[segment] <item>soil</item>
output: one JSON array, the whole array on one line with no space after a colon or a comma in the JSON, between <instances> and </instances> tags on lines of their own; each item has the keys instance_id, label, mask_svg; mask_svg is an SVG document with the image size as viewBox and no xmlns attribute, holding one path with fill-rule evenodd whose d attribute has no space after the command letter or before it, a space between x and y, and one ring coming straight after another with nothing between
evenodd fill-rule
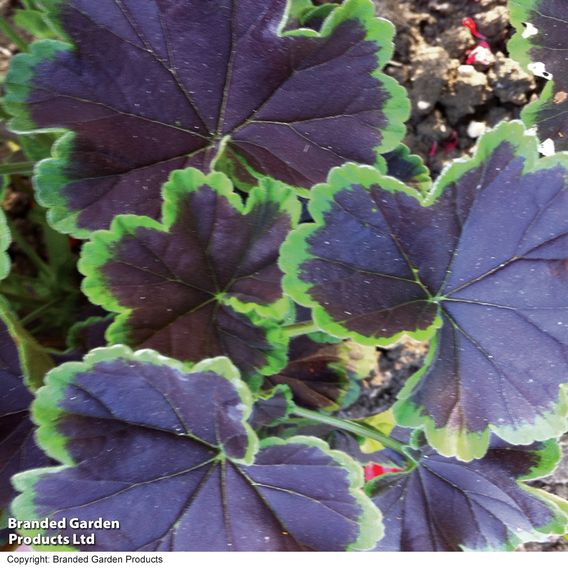
<instances>
[{"instance_id":1,"label":"soil","mask_svg":"<svg viewBox=\"0 0 568 568\"><path fill-rule=\"evenodd\" d=\"M354 405L346 410L351 418L359 418L382 412L390 408L395 401L398 393L402 388L408 378L422 367L428 350L428 343L420 343L407 338L400 341L391 348L378 348L378 364L376 372L373 376L365 381L360 397Z\"/></svg>"},{"instance_id":2,"label":"soil","mask_svg":"<svg viewBox=\"0 0 568 568\"><path fill-rule=\"evenodd\" d=\"M467 155L472 149L481 134L501 121L518 118L524 105L538 95L543 86L543 82L524 72L518 64L507 57L506 43L512 34L505 0L375 0L379 14L393 22L397 29L395 54L385 71L398 80L408 90L412 103L412 113L405 142L414 152L422 156L435 177L450 160ZM477 27L478 33L484 36L488 49L483 51L483 40L474 37L470 30L463 22L465 18L471 18ZM468 64L468 53L477 47L485 57L478 57L476 63Z\"/></svg>"},{"instance_id":3,"label":"soil","mask_svg":"<svg viewBox=\"0 0 568 568\"><path fill-rule=\"evenodd\" d=\"M393 22L397 29L395 54L385 70L407 89L412 102L412 113L405 142L413 152L422 156L435 178L450 160L468 155L481 134L501 121L518 118L522 107L537 96L544 82L524 72L517 63L507 57L506 43L511 34L505 0L375 0L379 14ZM379 370L375 377L365 382L361 398L349 411L350 416L363 416L378 412L391 406L406 380L422 366L428 348L427 344L404 340L392 348L378 350ZM33 202L28 180L15 178L5 197L4 207L31 243L37 242L31 228L26 229L26 217ZM563 444L565 459L552 477L534 484L568 499L568 441ZM0 83L16 47L0 35ZM568 550L568 541L552 537L549 543L524 545L518 550ZM7 155L7 144L11 136L0 121L0 160ZM25 273L28 268L17 247L11 249L17 271ZM17 0L0 0L0 13L9 16L12 9L18 6ZM472 18L481 37L476 38L463 23L464 18ZM478 47L477 61L468 62L472 49ZM330 0L314 0L321 4Z\"/></svg>"}]
</instances>

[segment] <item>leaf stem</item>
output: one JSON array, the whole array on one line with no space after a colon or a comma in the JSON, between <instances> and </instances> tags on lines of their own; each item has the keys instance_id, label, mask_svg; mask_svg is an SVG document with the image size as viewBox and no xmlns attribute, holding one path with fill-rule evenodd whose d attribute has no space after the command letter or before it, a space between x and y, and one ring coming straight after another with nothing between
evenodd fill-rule
<instances>
[{"instance_id":1,"label":"leaf stem","mask_svg":"<svg viewBox=\"0 0 568 568\"><path fill-rule=\"evenodd\" d=\"M17 162L4 164L0 165L0 175L29 175L33 173L35 162L30 161L26 162Z\"/></svg>"},{"instance_id":2,"label":"leaf stem","mask_svg":"<svg viewBox=\"0 0 568 568\"><path fill-rule=\"evenodd\" d=\"M5 17L0 16L0 32L1 32L8 37L10 41L16 45L20 51L24 52L28 50L28 45L27 41L23 39Z\"/></svg>"},{"instance_id":3,"label":"leaf stem","mask_svg":"<svg viewBox=\"0 0 568 568\"><path fill-rule=\"evenodd\" d=\"M14 241L25 255L26 255L39 272L55 280L55 275L51 267L41 259L34 249L17 229L12 221L8 219L8 226L12 237Z\"/></svg>"},{"instance_id":4,"label":"leaf stem","mask_svg":"<svg viewBox=\"0 0 568 568\"><path fill-rule=\"evenodd\" d=\"M20 302L25 304L30 303L40 303L42 300L38 298L21 294L16 293L5 289L0 285L0 294L7 297L12 299L14 301Z\"/></svg>"},{"instance_id":5,"label":"leaf stem","mask_svg":"<svg viewBox=\"0 0 568 568\"><path fill-rule=\"evenodd\" d=\"M23 327L34 321L39 317L45 312L55 305L61 301L60 297L53 300L41 306L33 311L23 318L22 318L20 322Z\"/></svg>"},{"instance_id":6,"label":"leaf stem","mask_svg":"<svg viewBox=\"0 0 568 568\"><path fill-rule=\"evenodd\" d=\"M283 327L284 333L290 338L315 332L320 331L320 328L312 321L308 321L304 322L287 325Z\"/></svg>"},{"instance_id":7,"label":"leaf stem","mask_svg":"<svg viewBox=\"0 0 568 568\"><path fill-rule=\"evenodd\" d=\"M369 426L358 423L353 421L322 414L318 412L295 406L292 414L315 421L361 436L372 439L389 448L397 452L407 460L414 463L415 461L409 454L404 444Z\"/></svg>"}]
</instances>

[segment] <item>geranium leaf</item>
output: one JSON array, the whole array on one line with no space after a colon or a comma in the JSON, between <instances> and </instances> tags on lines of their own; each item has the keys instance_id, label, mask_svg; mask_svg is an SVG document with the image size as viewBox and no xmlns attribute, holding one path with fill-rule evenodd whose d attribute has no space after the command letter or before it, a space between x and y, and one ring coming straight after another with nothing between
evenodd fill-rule
<instances>
[{"instance_id":1,"label":"geranium leaf","mask_svg":"<svg viewBox=\"0 0 568 568\"><path fill-rule=\"evenodd\" d=\"M51 24L45 12L41 10L21 9L15 9L13 16L14 23L20 28L24 30L30 35L39 39L60 39L60 36L58 32Z\"/></svg>"},{"instance_id":2,"label":"geranium leaf","mask_svg":"<svg viewBox=\"0 0 568 568\"><path fill-rule=\"evenodd\" d=\"M256 430L278 426L282 420L287 419L295 406L292 399L292 394L288 386L284 385L279 385L271 390L260 394L254 403L253 410L249 421L252 427Z\"/></svg>"},{"instance_id":3,"label":"geranium leaf","mask_svg":"<svg viewBox=\"0 0 568 568\"><path fill-rule=\"evenodd\" d=\"M309 28L317 31L321 30L323 24L332 11L338 7L338 4L330 3L316 5L310 0L289 0L289 15L286 29L296 29L302 27Z\"/></svg>"},{"instance_id":4,"label":"geranium leaf","mask_svg":"<svg viewBox=\"0 0 568 568\"><path fill-rule=\"evenodd\" d=\"M14 347L18 352L18 359L24 383L29 390L33 391L42 386L45 375L54 365L52 359L42 346L38 344L35 340L23 327L12 310L8 302L0 295L0 319L6 331L4 336L6 345L10 345L10 337Z\"/></svg>"},{"instance_id":5,"label":"geranium leaf","mask_svg":"<svg viewBox=\"0 0 568 568\"><path fill-rule=\"evenodd\" d=\"M0 280L6 278L10 272L11 264L10 258L8 252L11 242L11 237L4 211L0 208ZM9 180L8 176L0 176L0 193L3 199L4 190L8 185Z\"/></svg>"},{"instance_id":6,"label":"geranium leaf","mask_svg":"<svg viewBox=\"0 0 568 568\"><path fill-rule=\"evenodd\" d=\"M410 105L401 86L379 71L392 55L393 26L375 15L371 0L348 0L327 18L320 32L305 29L282 32L287 0L266 0L261 7L254 0L146 0L143 9L131 0L47 0L50 16L64 31L70 43L46 40L33 45L30 54L15 56L7 78L6 108L15 116L11 127L17 131L64 129L72 130L56 146L53 159L38 166L36 181L40 201L51 209L51 221L59 230L86 238L92 229L107 228L118 213L144 214L157 219L160 212L160 188L172 170L193 166L207 171L227 149L246 160L256 171L303 188L324 180L330 168L351 161L373 164L378 154L394 148L403 136Z\"/></svg>"},{"instance_id":7,"label":"geranium leaf","mask_svg":"<svg viewBox=\"0 0 568 568\"><path fill-rule=\"evenodd\" d=\"M429 170L420 156L411 154L409 149L405 144L400 144L396 149L383 155L379 160L378 166L381 171L387 175L393 177L411 187L418 190L423 193L430 189L432 182Z\"/></svg>"},{"instance_id":8,"label":"geranium leaf","mask_svg":"<svg viewBox=\"0 0 568 568\"><path fill-rule=\"evenodd\" d=\"M82 360L87 353L93 349L103 347L107 345L105 334L115 318L111 315L105 316L92 316L83 321L79 322L72 326L68 333L67 342L67 348L64 352L52 353L52 356L58 365L66 362Z\"/></svg>"},{"instance_id":9,"label":"geranium leaf","mask_svg":"<svg viewBox=\"0 0 568 568\"><path fill-rule=\"evenodd\" d=\"M368 167L349 165L331 172L329 183L316 188L310 209L315 222L296 229L282 249L282 265L286 272L285 289L297 302L313 308L315 320L323 330L340 337L352 337L366 344L388 345L405 334L421 339L433 339L427 366L409 380L395 409L398 422L409 427L424 426L430 443L442 453L468 459L482 456L488 445L490 429L511 443L528 443L557 436L566 430L567 399L560 387L568 378L568 192L566 156L560 155L538 161L537 138L525 134L522 123L505 123L483 138L473 159L457 162L443 174L426 197Z\"/></svg>"},{"instance_id":10,"label":"geranium leaf","mask_svg":"<svg viewBox=\"0 0 568 568\"><path fill-rule=\"evenodd\" d=\"M189 369L150 350L133 353L122 346L92 351L83 363L68 363L51 372L33 407L34 419L39 423L38 439L48 453L66 465L28 472L15 477L15 485L25 493L16 499L13 509L19 520L77 518L81 520L99 518L119 520L119 530L95 530L96 544L78 547L87 550L131 551L166 550L238 551L243 550L338 550L373 547L380 532L379 512L362 492L360 470L347 455L329 450L323 442L305 437L285 441L272 438L261 444L247 422L253 399L235 368L226 357L204 361ZM83 532L67 528L56 533L64 537ZM139 523L151 514L152 523Z\"/></svg>"},{"instance_id":11,"label":"geranium leaf","mask_svg":"<svg viewBox=\"0 0 568 568\"><path fill-rule=\"evenodd\" d=\"M529 446L512 446L494 438L487 454L484 458L467 463L439 455L426 446L415 468L408 473L389 473L376 478L369 485L369 492L385 517L385 536L377 546L377 551L448 551L471 550L513 550L523 542L548 540L550 534L561 534L566 530L568 519L553 497L525 485L522 481L542 477L552 471L560 456L558 445L555 441L534 444Z\"/></svg>"},{"instance_id":12,"label":"geranium leaf","mask_svg":"<svg viewBox=\"0 0 568 568\"><path fill-rule=\"evenodd\" d=\"M112 316L109 315L105 316L93 316L72 326L68 334L67 343L70 350L81 355L80 360L90 351L96 348L102 347L106 345L105 337L105 333L112 321Z\"/></svg>"},{"instance_id":13,"label":"geranium leaf","mask_svg":"<svg viewBox=\"0 0 568 568\"><path fill-rule=\"evenodd\" d=\"M279 247L299 218L300 206L292 191L281 183L266 179L249 196L245 206L224 174L214 173L206 176L194 168L174 173L164 189L164 223L160 224L146 217L120 216L114 221L111 230L98 232L83 249L79 270L87 276L83 288L92 302L120 315L107 332L109 342L151 348L184 361L198 361L211 356L228 355L248 379L257 373L272 373L285 366L287 342L276 320L284 314L289 302L282 294L281 273L277 265Z\"/></svg>"},{"instance_id":14,"label":"geranium leaf","mask_svg":"<svg viewBox=\"0 0 568 568\"><path fill-rule=\"evenodd\" d=\"M265 379L265 386L286 385L290 388L296 403L307 408L317 408L332 411L352 404L357 398L360 391L360 381L370 375L377 363L377 353L375 348L362 346L351 341L328 344L317 342L306 335L291 340L288 356L288 365L277 373Z\"/></svg>"},{"instance_id":15,"label":"geranium leaf","mask_svg":"<svg viewBox=\"0 0 568 568\"><path fill-rule=\"evenodd\" d=\"M33 398L32 392L26 387L26 382L32 382L25 376L29 367L39 372L39 365L34 366L30 360L30 356L28 338L21 334L17 335L15 319L0 299L0 544L4 541L8 533L5 522L10 505L16 494L10 482L11 476L24 470L44 466L52 463L37 446L34 439L34 427L29 416L29 408ZM38 382L39 377L34 377L34 382ZM50 366L45 367L46 372Z\"/></svg>"},{"instance_id":16,"label":"geranium leaf","mask_svg":"<svg viewBox=\"0 0 568 568\"><path fill-rule=\"evenodd\" d=\"M303 16L314 9L315 7L311 0L288 0L288 7L287 5L288 16L286 25L286 29L296 29L302 27Z\"/></svg>"},{"instance_id":17,"label":"geranium leaf","mask_svg":"<svg viewBox=\"0 0 568 568\"><path fill-rule=\"evenodd\" d=\"M542 149L546 154L568 149L568 65L564 54L568 46L568 7L565 3L554 0L509 0L510 19L517 32L508 45L511 56L536 75L549 80L538 100L523 108L522 119L530 126L536 128L543 145Z\"/></svg>"},{"instance_id":18,"label":"geranium leaf","mask_svg":"<svg viewBox=\"0 0 568 568\"><path fill-rule=\"evenodd\" d=\"M391 434L396 425L396 421L392 411L388 410L359 420L361 422L388 436ZM364 443L360 446L362 451L367 454L371 454L384 449L384 446L378 441L370 439L366 439Z\"/></svg>"}]
</instances>

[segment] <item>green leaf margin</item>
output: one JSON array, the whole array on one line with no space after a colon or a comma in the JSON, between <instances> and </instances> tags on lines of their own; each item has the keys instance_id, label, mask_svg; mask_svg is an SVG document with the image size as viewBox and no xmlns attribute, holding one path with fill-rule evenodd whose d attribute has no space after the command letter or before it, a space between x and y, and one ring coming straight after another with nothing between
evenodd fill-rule
<instances>
[{"instance_id":1,"label":"green leaf margin","mask_svg":"<svg viewBox=\"0 0 568 568\"><path fill-rule=\"evenodd\" d=\"M90 352L82 363L65 363L48 374L45 387L39 390L32 406L32 418L38 427L37 441L48 455L64 464L58 467L35 469L15 475L12 479L15 488L21 493L13 502L12 509L14 516L20 520L30 520L37 519L34 502L36 485L43 475L65 470L76 465L66 448L67 439L57 428L57 423L66 414L58 405L65 397L66 388L71 384L76 374L90 371L97 363L120 359L169 367L180 372L189 374L213 372L229 381L236 389L241 399L243 407L242 424L248 435L249 445L246 457L239 459L224 457L231 462L247 466L254 464L254 457L260 449L284 444L298 444L317 448L329 456L346 471L350 486L349 491L361 508L361 514L359 520L360 532L356 541L350 545L349 549L371 549L383 533L380 512L363 491L364 483L362 470L348 455L331 449L324 441L311 437L299 436L286 440L268 437L260 442L248 421L253 408L253 399L249 389L239 376L239 372L226 356L205 360L193 366L189 366L150 350L133 351L125 346L120 345L112 347L96 349ZM77 551L74 547L58 546L35 546L35 550ZM46 531L22 530L21 535L33 537Z\"/></svg>"},{"instance_id":2,"label":"green leaf margin","mask_svg":"<svg viewBox=\"0 0 568 568\"><path fill-rule=\"evenodd\" d=\"M521 121L501 122L494 130L483 136L476 147L474 157L455 160L442 173L430 190L424 195L391 178L386 177L369 167L350 164L332 170L327 183L315 187L309 208L316 223L301 225L291 233L281 250L281 266L286 275L284 279L284 289L297 303L311 308L316 323L326 332L339 337L350 337L365 345L390 346L405 335L420 341L431 340L430 350L424 366L408 379L393 408L397 420L400 425L412 428L424 428L428 443L443 456L455 456L465 461L483 457L487 451L491 430L511 444L528 444L537 440L543 441L560 435L568 429L568 394L565 389L561 388L556 402L534 422L521 429L489 423L486 429L480 432L468 432L447 427L437 427L433 420L410 400L412 392L432 364L438 349L438 338L436 333L443 323L440 312L433 326L422 332L405 331L388 338L370 338L353 332L330 317L322 306L309 296L311 285L303 281L300 276L302 263L314 257L310 254L308 242L310 237L325 225L325 213L331 209L334 194L356 184L367 188L376 184L386 191L401 191L415 198L425 207L433 205L448 188L458 182L467 173L481 166L502 142L511 145L515 154L525 160L523 174L532 173L560 166L566 170L568 183L568 154L563 153L539 159L538 140L535 135L529 133Z\"/></svg>"},{"instance_id":3,"label":"green leaf margin","mask_svg":"<svg viewBox=\"0 0 568 568\"><path fill-rule=\"evenodd\" d=\"M407 162L414 169L415 174L410 182L402 180L407 186L415 188L422 194L426 194L432 186L431 172L419 155L411 154L410 148L404 144L400 144L389 153L393 154L397 154L399 160ZM389 173L387 160L381 155L376 164L377 169L387 176L398 178Z\"/></svg>"},{"instance_id":4,"label":"green leaf margin","mask_svg":"<svg viewBox=\"0 0 568 568\"><path fill-rule=\"evenodd\" d=\"M1 207L1 203L4 201L5 191L9 184L9 176L0 176L0 281L9 275L11 267L11 260L8 251L12 241L7 219L4 211Z\"/></svg>"},{"instance_id":5,"label":"green leaf margin","mask_svg":"<svg viewBox=\"0 0 568 568\"><path fill-rule=\"evenodd\" d=\"M129 343L129 319L134 310L122 306L109 290L102 272L104 265L114 258L113 248L125 235L134 235L138 229L145 228L166 234L178 218L178 203L190 194L198 191L206 185L219 195L226 198L234 209L244 215L253 209L257 204L270 201L279 204L280 210L290 216L292 228L297 225L301 212L301 207L293 191L280 182L265 177L249 195L246 204L234 191L231 181L221 172L205 174L194 168L172 172L169 181L163 186L163 224L144 216L120 215L114 219L110 229L94 232L91 241L84 245L77 268L85 277L81 288L91 302L119 315L107 330L105 337L109 343ZM282 369L287 364L287 351L289 340L280 323L290 308L289 300L283 295L282 299L266 306L241 301L236 298L222 297L217 301L249 319L253 326L262 328L266 331L267 341L275 347L272 352L266 354L267 364L257 372L261 375L270 375ZM255 385L259 385L260 378L254 377Z\"/></svg>"},{"instance_id":6,"label":"green leaf margin","mask_svg":"<svg viewBox=\"0 0 568 568\"><path fill-rule=\"evenodd\" d=\"M414 198L422 204L426 205L424 196L414 189L391 177L383 175L380 171L369 166L362 166L351 163L332 169L326 183L314 186L308 207L314 222L302 224L290 234L281 249L280 266L285 274L283 281L284 290L300 305L311 308L314 320L321 329L332 336L343 338L351 338L363 345L389 347L405 336L421 341L429 340L443 323L439 315L426 330L406 330L389 337L367 337L351 330L341 322L334 320L320 304L310 296L311 284L304 282L301 278L301 267L307 261L317 258L310 253L308 240L326 225L325 216L332 209L335 195L355 185L368 189L376 185L389 192L401 192Z\"/></svg>"},{"instance_id":7,"label":"green leaf margin","mask_svg":"<svg viewBox=\"0 0 568 568\"><path fill-rule=\"evenodd\" d=\"M68 41L40 40L31 45L29 53L15 56L8 72L6 82L5 108L13 117L9 127L16 133L29 133L48 132L65 133L53 146L52 157L37 163L33 181L37 191L38 202L48 209L48 222L57 230L80 239L88 239L94 231L78 226L79 211L69 209L68 199L59 191L72 181L67 173L75 137L74 132L60 128L38 128L33 121L26 102L33 88L33 77L38 66L57 57L61 53L76 50L58 22L60 9L66 0L44 0L43 5L47 18L55 32ZM377 159L383 153L395 148L404 136L406 129L405 123L410 116L410 103L405 89L392 78L381 72L394 53L394 26L387 20L377 17L372 0L347 0L344 4L333 10L326 19L320 32L305 28L284 31L292 5L290 1L278 30L280 37L292 36L326 38L345 21L357 20L366 31L366 40L377 45L377 66L372 75L390 96L383 108L387 123L381 130L382 141L375 149ZM226 152L224 142L213 162L214 167L225 172L246 187L251 181L237 180L238 169L222 157ZM301 194L307 192L307 188L294 188ZM249 174L259 179L261 175L251 170Z\"/></svg>"},{"instance_id":8,"label":"green leaf margin","mask_svg":"<svg viewBox=\"0 0 568 568\"><path fill-rule=\"evenodd\" d=\"M33 392L43 385L44 378L47 372L54 367L54 362L46 351L23 327L7 301L4 297L0 296L0 318L6 326L9 333L17 347L20 363L22 369L24 382L28 389Z\"/></svg>"},{"instance_id":9,"label":"green leaf margin","mask_svg":"<svg viewBox=\"0 0 568 568\"><path fill-rule=\"evenodd\" d=\"M409 378L401 391L393 408L397 421L404 426L414 428L423 428L429 444L441 454L448 457L455 456L464 461L469 461L483 457L488 449L491 430L502 439L513 444L522 445L538 441L544 441L562 434L568 429L568 392L561 387L556 403L546 412L534 422L521 429L489 423L484 431L478 432L468 432L447 427L437 427L434 421L410 400L411 394L431 365L438 351L438 336L432 340L424 366ZM480 167L492 154L497 147L504 142L511 145L516 156L521 157L525 160L523 174L533 173L561 165L566 171L568 185L568 154L559 154L545 158L539 158L538 139L527 131L526 126L520 121L502 122L494 129L483 136L476 147L473 158L457 159L444 170L426 197L426 204L434 204L447 188L456 183L468 172Z\"/></svg>"},{"instance_id":10,"label":"green leaf margin","mask_svg":"<svg viewBox=\"0 0 568 568\"><path fill-rule=\"evenodd\" d=\"M507 44L510 57L520 63L525 70L532 74L528 66L535 61L531 54L531 50L538 47L528 38L523 37L524 28L523 23L529 22L533 13L537 11L540 5L540 0L508 0L508 5L511 23L516 32ZM554 79L547 81L544 88L537 99L524 106L521 112L521 117L524 123L529 127L538 127L539 119L542 111L553 104L556 86Z\"/></svg>"},{"instance_id":11,"label":"green leaf margin","mask_svg":"<svg viewBox=\"0 0 568 568\"><path fill-rule=\"evenodd\" d=\"M510 20L516 32L507 44L509 55L518 62L526 69L531 62L533 62L530 54L530 50L533 45L531 41L527 38L521 37L524 30L523 23L530 21L531 13L537 6L540 0L508 0L508 5Z\"/></svg>"},{"instance_id":12,"label":"green leaf margin","mask_svg":"<svg viewBox=\"0 0 568 568\"><path fill-rule=\"evenodd\" d=\"M517 479L517 483L522 490L545 503L552 513L552 520L547 524L537 528L532 532L517 534L511 532L509 537L500 549L483 549L480 551L513 551L522 544L529 542L548 542L550 535L563 535L568 529L568 502L557 496L538 488L528 485L524 482L542 478L552 473L556 468L561 457L560 447L556 440L549 440L544 442L544 448L530 452L537 457L537 462L528 473ZM463 551L469 551L465 547Z\"/></svg>"}]
</instances>

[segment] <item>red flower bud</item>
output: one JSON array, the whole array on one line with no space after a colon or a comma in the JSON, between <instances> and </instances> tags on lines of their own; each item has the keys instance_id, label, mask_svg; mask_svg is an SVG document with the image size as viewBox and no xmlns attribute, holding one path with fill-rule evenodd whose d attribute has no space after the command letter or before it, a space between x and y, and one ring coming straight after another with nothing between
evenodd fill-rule
<instances>
[{"instance_id":1,"label":"red flower bud","mask_svg":"<svg viewBox=\"0 0 568 568\"><path fill-rule=\"evenodd\" d=\"M384 466L374 463L368 463L364 468L365 481L367 482L375 478L383 475L387 473L394 473L403 471L402 469L394 467L388 467Z\"/></svg>"}]
</instances>

